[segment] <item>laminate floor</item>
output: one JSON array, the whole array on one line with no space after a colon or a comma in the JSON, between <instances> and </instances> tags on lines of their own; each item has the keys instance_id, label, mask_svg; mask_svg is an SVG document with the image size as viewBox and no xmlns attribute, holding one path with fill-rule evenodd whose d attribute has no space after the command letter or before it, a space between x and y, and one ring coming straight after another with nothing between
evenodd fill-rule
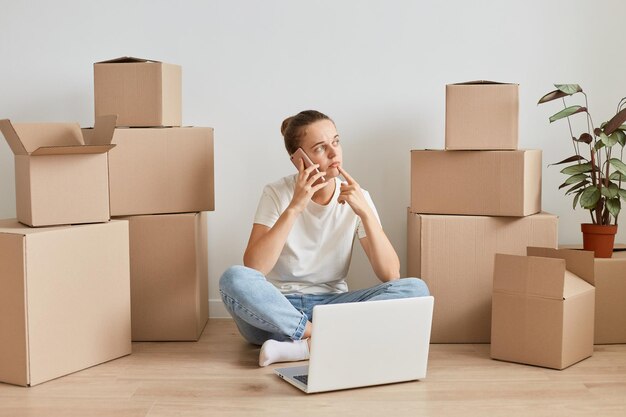
<instances>
[{"instance_id":1,"label":"laminate floor","mask_svg":"<svg viewBox=\"0 0 626 417\"><path fill-rule=\"evenodd\" d=\"M597 417L626 416L626 345L596 346L593 357L560 371L490 360L489 345L431 345L429 365L427 378L421 381L310 395L305 395L273 374L273 367L259 368L257 364L259 349L241 340L233 321L225 319L210 319L199 342L134 343L131 355L29 388L0 384L0 416L14 417L29 416L62 417L109 416L121 417L204 416L453 416L534 416L592 416Z\"/></svg>"}]
</instances>

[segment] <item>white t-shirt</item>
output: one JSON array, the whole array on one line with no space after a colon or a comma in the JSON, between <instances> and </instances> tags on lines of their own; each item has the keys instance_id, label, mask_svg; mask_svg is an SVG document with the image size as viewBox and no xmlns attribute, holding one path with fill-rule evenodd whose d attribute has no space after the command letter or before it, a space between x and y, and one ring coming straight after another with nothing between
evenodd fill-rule
<instances>
[{"instance_id":1,"label":"white t-shirt","mask_svg":"<svg viewBox=\"0 0 626 417\"><path fill-rule=\"evenodd\" d=\"M340 293L348 290L345 280L349 267L355 234L362 239L366 234L360 219L348 204L339 204L337 200L340 190L341 180L335 177L335 190L331 200L326 206L310 201L304 210L296 220L275 266L267 275L267 279L271 282L284 294L302 293L307 294ZM294 192L297 174L280 179L264 188L255 216L254 222L271 228L291 202ZM378 214L368 192L361 190L379 222Z\"/></svg>"}]
</instances>

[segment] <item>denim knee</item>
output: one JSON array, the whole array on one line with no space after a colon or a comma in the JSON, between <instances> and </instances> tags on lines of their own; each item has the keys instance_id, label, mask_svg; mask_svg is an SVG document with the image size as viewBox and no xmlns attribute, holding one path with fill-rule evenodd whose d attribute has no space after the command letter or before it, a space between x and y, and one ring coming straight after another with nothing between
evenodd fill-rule
<instances>
[{"instance_id":1,"label":"denim knee","mask_svg":"<svg viewBox=\"0 0 626 417\"><path fill-rule=\"evenodd\" d=\"M247 267L239 265L235 265L228 268L222 275L219 281L219 289L221 293L233 296L241 292L246 290L246 278L248 278L254 274L259 274L259 272Z\"/></svg>"},{"instance_id":2,"label":"denim knee","mask_svg":"<svg viewBox=\"0 0 626 417\"><path fill-rule=\"evenodd\" d=\"M406 297L418 297L429 296L430 292L426 283L422 279L410 277L411 278L403 278L394 282L396 282L401 286L402 290Z\"/></svg>"}]
</instances>

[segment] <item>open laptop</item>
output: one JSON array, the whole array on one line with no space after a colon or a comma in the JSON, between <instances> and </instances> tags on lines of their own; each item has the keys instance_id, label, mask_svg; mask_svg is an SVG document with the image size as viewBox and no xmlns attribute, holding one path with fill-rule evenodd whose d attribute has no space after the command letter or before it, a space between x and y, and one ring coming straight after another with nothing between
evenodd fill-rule
<instances>
[{"instance_id":1,"label":"open laptop","mask_svg":"<svg viewBox=\"0 0 626 417\"><path fill-rule=\"evenodd\" d=\"M274 369L281 378L307 393L321 392L423 379L426 375L434 300L432 296L424 297L314 306L309 365Z\"/></svg>"}]
</instances>

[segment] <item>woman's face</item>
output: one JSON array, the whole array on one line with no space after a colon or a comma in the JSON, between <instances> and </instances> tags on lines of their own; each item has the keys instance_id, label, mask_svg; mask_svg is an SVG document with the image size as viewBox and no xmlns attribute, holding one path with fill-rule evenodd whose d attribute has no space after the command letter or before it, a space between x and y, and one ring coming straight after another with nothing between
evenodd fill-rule
<instances>
[{"instance_id":1,"label":"woman's face","mask_svg":"<svg viewBox=\"0 0 626 417\"><path fill-rule=\"evenodd\" d=\"M314 163L319 164L319 170L325 172L327 178L333 178L338 176L339 172L337 168L342 162L342 149L339 140L339 136L333 122L329 120L320 120L309 125L305 128L300 140L300 146Z\"/></svg>"}]
</instances>

